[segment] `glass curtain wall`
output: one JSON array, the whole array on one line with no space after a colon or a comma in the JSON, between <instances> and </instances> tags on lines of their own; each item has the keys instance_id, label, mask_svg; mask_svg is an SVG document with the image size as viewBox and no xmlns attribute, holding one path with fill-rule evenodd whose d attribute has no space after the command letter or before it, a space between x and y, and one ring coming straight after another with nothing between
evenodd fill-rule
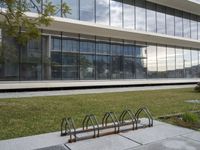
<instances>
[{"instance_id":1,"label":"glass curtain wall","mask_svg":"<svg viewBox=\"0 0 200 150\"><path fill-rule=\"evenodd\" d=\"M37 13L36 9L42 10L42 3L52 2L56 6L60 7L61 2L66 2L71 9L69 14L65 15L61 14L61 8L58 9L56 16L67 17L67 18L97 23L103 25L109 25L117 27L131 29L135 29L140 31L144 31L165 34L175 36L196 39L200 39L200 16L194 15L190 13L185 12L171 8L143 0L83 0L43 0L43 2L36 7L30 4L30 10ZM31 3L28 0L27 3Z\"/></svg>"},{"instance_id":2,"label":"glass curtain wall","mask_svg":"<svg viewBox=\"0 0 200 150\"><path fill-rule=\"evenodd\" d=\"M168 46L167 47L167 74L168 78L175 78L176 76L176 52L174 47Z\"/></svg>"},{"instance_id":3,"label":"glass curtain wall","mask_svg":"<svg viewBox=\"0 0 200 150\"><path fill-rule=\"evenodd\" d=\"M148 78L157 78L157 73L158 69L157 62L157 46L152 44L148 44L147 49L147 62L148 74Z\"/></svg>"}]
</instances>

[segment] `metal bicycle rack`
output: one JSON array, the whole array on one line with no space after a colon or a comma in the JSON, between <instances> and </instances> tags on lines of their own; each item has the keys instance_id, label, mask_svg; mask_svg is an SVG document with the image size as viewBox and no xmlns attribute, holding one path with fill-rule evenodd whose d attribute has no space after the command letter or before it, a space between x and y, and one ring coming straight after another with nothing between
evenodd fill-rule
<instances>
[{"instance_id":1,"label":"metal bicycle rack","mask_svg":"<svg viewBox=\"0 0 200 150\"><path fill-rule=\"evenodd\" d=\"M118 119L115 113L113 112L106 112L102 119L102 124L99 124L97 119L95 115L94 114L86 115L82 123L82 128L77 130L74 121L71 117L67 118L63 118L61 124L61 136L69 136L69 143L78 141L86 139L94 138L107 135L113 134L117 134L117 133L129 130L135 130L141 128L152 127L153 125L153 118L150 112L147 107L142 107L137 110L135 114L129 109L125 109L121 114ZM139 124L141 123L140 118L142 112L147 116L148 120L148 124ZM126 118L127 120L124 119Z\"/></svg>"}]
</instances>

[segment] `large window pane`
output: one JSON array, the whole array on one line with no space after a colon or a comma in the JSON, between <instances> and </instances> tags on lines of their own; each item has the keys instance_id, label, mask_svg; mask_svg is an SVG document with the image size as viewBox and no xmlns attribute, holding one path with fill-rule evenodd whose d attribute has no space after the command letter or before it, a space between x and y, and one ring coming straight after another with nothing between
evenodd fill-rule
<instances>
[{"instance_id":1,"label":"large window pane","mask_svg":"<svg viewBox=\"0 0 200 150\"><path fill-rule=\"evenodd\" d=\"M156 25L155 27L156 21L156 5L152 3L147 2L146 4L147 12L147 31L150 32L156 32Z\"/></svg>"},{"instance_id":2,"label":"large window pane","mask_svg":"<svg viewBox=\"0 0 200 150\"><path fill-rule=\"evenodd\" d=\"M146 16L145 5L145 1L143 0L135 0L136 17L136 30L145 31L146 31Z\"/></svg>"},{"instance_id":3,"label":"large window pane","mask_svg":"<svg viewBox=\"0 0 200 150\"><path fill-rule=\"evenodd\" d=\"M136 78L138 79L142 79L146 78L147 70L146 63L146 59L141 59L137 58L136 61Z\"/></svg>"},{"instance_id":4,"label":"large window pane","mask_svg":"<svg viewBox=\"0 0 200 150\"><path fill-rule=\"evenodd\" d=\"M123 3L123 12L124 18L123 16L124 22L124 28L133 29L134 29L134 21L135 23L134 18L134 14L135 16L134 11L134 3L133 5L134 1L132 0L124 0Z\"/></svg>"},{"instance_id":5,"label":"large window pane","mask_svg":"<svg viewBox=\"0 0 200 150\"><path fill-rule=\"evenodd\" d=\"M111 49L112 55L116 55L119 56L123 55L123 45L122 41L112 41L111 45Z\"/></svg>"},{"instance_id":6,"label":"large window pane","mask_svg":"<svg viewBox=\"0 0 200 150\"><path fill-rule=\"evenodd\" d=\"M61 80L62 78L62 60L61 45L61 38L59 37L52 37L51 44L52 42L51 53L51 71L52 75L51 75L53 80Z\"/></svg>"},{"instance_id":7,"label":"large window pane","mask_svg":"<svg viewBox=\"0 0 200 150\"><path fill-rule=\"evenodd\" d=\"M200 17L198 17L198 40L200 40Z\"/></svg>"},{"instance_id":8,"label":"large window pane","mask_svg":"<svg viewBox=\"0 0 200 150\"><path fill-rule=\"evenodd\" d=\"M45 3L51 2L52 4L53 5L57 7L57 10L55 16L57 16L61 17L61 0L44 0L44 4ZM37 1L39 0L34 0Z\"/></svg>"},{"instance_id":9,"label":"large window pane","mask_svg":"<svg viewBox=\"0 0 200 150\"><path fill-rule=\"evenodd\" d=\"M93 37L85 36L81 36L80 43L80 52L83 53L95 53L95 39Z\"/></svg>"},{"instance_id":10,"label":"large window pane","mask_svg":"<svg viewBox=\"0 0 200 150\"><path fill-rule=\"evenodd\" d=\"M166 46L157 46L157 54L158 68L158 78L166 78L167 76L167 71L166 73L167 67L167 66L166 62L167 64L166 59Z\"/></svg>"},{"instance_id":11,"label":"large window pane","mask_svg":"<svg viewBox=\"0 0 200 150\"><path fill-rule=\"evenodd\" d=\"M99 54L110 54L110 44L109 39L105 38L97 38L96 41L96 53Z\"/></svg>"},{"instance_id":12,"label":"large window pane","mask_svg":"<svg viewBox=\"0 0 200 150\"><path fill-rule=\"evenodd\" d=\"M169 35L174 36L175 32L174 34L175 31L174 26L175 26L174 17L174 9L168 8L167 6L166 11L166 33Z\"/></svg>"},{"instance_id":13,"label":"large window pane","mask_svg":"<svg viewBox=\"0 0 200 150\"><path fill-rule=\"evenodd\" d=\"M184 76L184 71L183 56L183 49L181 48L176 48L176 77L179 78L183 78Z\"/></svg>"},{"instance_id":14,"label":"large window pane","mask_svg":"<svg viewBox=\"0 0 200 150\"><path fill-rule=\"evenodd\" d=\"M184 49L184 62L185 74L185 78L191 78L192 75L191 70L191 53L190 49Z\"/></svg>"},{"instance_id":15,"label":"large window pane","mask_svg":"<svg viewBox=\"0 0 200 150\"><path fill-rule=\"evenodd\" d=\"M97 0L96 3L96 23L107 25L109 25L109 18L110 14L109 9L109 0Z\"/></svg>"},{"instance_id":16,"label":"large window pane","mask_svg":"<svg viewBox=\"0 0 200 150\"><path fill-rule=\"evenodd\" d=\"M191 37L191 33L190 22L190 14L186 13L183 13L183 30L184 32L183 33L184 37L189 38Z\"/></svg>"},{"instance_id":17,"label":"large window pane","mask_svg":"<svg viewBox=\"0 0 200 150\"><path fill-rule=\"evenodd\" d=\"M197 29L198 26L197 21L197 17L195 15L191 15L191 38L193 39L197 39L198 35L198 27Z\"/></svg>"},{"instance_id":18,"label":"large window pane","mask_svg":"<svg viewBox=\"0 0 200 150\"><path fill-rule=\"evenodd\" d=\"M176 70L175 72L176 68L175 65L176 67L176 59L175 48L171 47L167 47L167 70L168 78L175 78L176 76Z\"/></svg>"},{"instance_id":19,"label":"large window pane","mask_svg":"<svg viewBox=\"0 0 200 150\"><path fill-rule=\"evenodd\" d=\"M80 79L83 80L88 80L95 79L95 56L93 55L80 55Z\"/></svg>"},{"instance_id":20,"label":"large window pane","mask_svg":"<svg viewBox=\"0 0 200 150\"><path fill-rule=\"evenodd\" d=\"M62 57L62 79L63 79L70 80L68 79L73 80L78 79L78 55L76 54L71 53L63 52Z\"/></svg>"},{"instance_id":21,"label":"large window pane","mask_svg":"<svg viewBox=\"0 0 200 150\"><path fill-rule=\"evenodd\" d=\"M15 80L19 80L19 50L16 45L16 41L10 38L8 38L2 33L1 33L0 44L3 44L0 47L0 80L8 80L12 81ZM1 29L0 31L1 32Z\"/></svg>"},{"instance_id":22,"label":"large window pane","mask_svg":"<svg viewBox=\"0 0 200 150\"><path fill-rule=\"evenodd\" d=\"M95 15L94 10L96 9L94 9L95 7L94 0L80 0L80 20L92 22L94 22Z\"/></svg>"},{"instance_id":23,"label":"large window pane","mask_svg":"<svg viewBox=\"0 0 200 150\"><path fill-rule=\"evenodd\" d=\"M183 24L182 19L183 21L182 16L182 12L177 10L175 12L175 36L177 36L182 37L183 35Z\"/></svg>"},{"instance_id":24,"label":"large window pane","mask_svg":"<svg viewBox=\"0 0 200 150\"><path fill-rule=\"evenodd\" d=\"M138 57L146 57L147 53L147 48L146 43L138 42L136 42L135 49L135 56Z\"/></svg>"},{"instance_id":25,"label":"large window pane","mask_svg":"<svg viewBox=\"0 0 200 150\"><path fill-rule=\"evenodd\" d=\"M112 77L111 75L112 79L123 79L123 56L113 56L112 59Z\"/></svg>"},{"instance_id":26,"label":"large window pane","mask_svg":"<svg viewBox=\"0 0 200 150\"><path fill-rule=\"evenodd\" d=\"M98 55L96 57L96 78L99 79L110 79L110 56L106 56Z\"/></svg>"},{"instance_id":27,"label":"large window pane","mask_svg":"<svg viewBox=\"0 0 200 150\"><path fill-rule=\"evenodd\" d=\"M157 6L157 32L163 34L167 33L166 32L166 27L165 24L166 26L165 21L165 7L158 5Z\"/></svg>"},{"instance_id":28,"label":"large window pane","mask_svg":"<svg viewBox=\"0 0 200 150\"><path fill-rule=\"evenodd\" d=\"M71 52L78 52L79 50L79 39L66 37L63 37L62 40L62 51L65 52L65 51L68 52L66 51Z\"/></svg>"},{"instance_id":29,"label":"large window pane","mask_svg":"<svg viewBox=\"0 0 200 150\"><path fill-rule=\"evenodd\" d=\"M133 56L131 57L135 56L135 47L134 42L126 41L124 43L124 55L127 56Z\"/></svg>"},{"instance_id":30,"label":"large window pane","mask_svg":"<svg viewBox=\"0 0 200 150\"><path fill-rule=\"evenodd\" d=\"M124 78L127 79L131 79L135 78L135 62L133 57L124 57Z\"/></svg>"},{"instance_id":31,"label":"large window pane","mask_svg":"<svg viewBox=\"0 0 200 150\"><path fill-rule=\"evenodd\" d=\"M20 79L23 80L41 80L41 59L42 61L41 54L41 44L40 40L32 40L28 42L27 46L22 49L21 56L21 60L20 75Z\"/></svg>"},{"instance_id":32,"label":"large window pane","mask_svg":"<svg viewBox=\"0 0 200 150\"><path fill-rule=\"evenodd\" d=\"M70 8L70 13L67 13L66 16L67 18L76 19L78 20L79 18L79 0L61 0L64 2L62 3L67 3L67 4Z\"/></svg>"},{"instance_id":33,"label":"large window pane","mask_svg":"<svg viewBox=\"0 0 200 150\"><path fill-rule=\"evenodd\" d=\"M156 45L148 45L147 48L147 64L148 74L148 78L156 78L157 76L157 50Z\"/></svg>"},{"instance_id":34,"label":"large window pane","mask_svg":"<svg viewBox=\"0 0 200 150\"><path fill-rule=\"evenodd\" d=\"M198 63L199 65L199 61L198 58L199 60L198 55L198 51L196 50L191 50L192 60L192 77L195 78L199 77L198 70L198 66L199 68Z\"/></svg>"},{"instance_id":35,"label":"large window pane","mask_svg":"<svg viewBox=\"0 0 200 150\"><path fill-rule=\"evenodd\" d=\"M122 27L122 0L111 0L110 3L111 7L110 5L111 8L110 9L111 13L110 11L111 15L111 25L114 26L118 27Z\"/></svg>"}]
</instances>

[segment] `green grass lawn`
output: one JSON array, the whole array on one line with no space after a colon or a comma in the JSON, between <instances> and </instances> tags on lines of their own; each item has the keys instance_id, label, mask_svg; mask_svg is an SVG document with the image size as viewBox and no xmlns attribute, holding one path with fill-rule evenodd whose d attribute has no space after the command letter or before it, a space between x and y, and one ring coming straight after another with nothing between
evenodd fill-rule
<instances>
[{"instance_id":1,"label":"green grass lawn","mask_svg":"<svg viewBox=\"0 0 200 150\"><path fill-rule=\"evenodd\" d=\"M200 93L194 92L192 88L188 89L181 89L165 90L132 92L114 93L92 94L69 96L41 97L26 98L8 99L0 99L0 139L6 139L38 134L61 130L60 129L60 125L62 117L67 117L71 116L74 118L77 127L80 127L83 118L85 114L94 113L100 121L105 111L114 111L119 115L124 108L129 108L134 111L138 108L142 106L147 106L155 117L168 114L188 111L193 110L200 110L200 105L189 104L184 102L185 100L194 99L200 99Z\"/></svg>"}]
</instances>

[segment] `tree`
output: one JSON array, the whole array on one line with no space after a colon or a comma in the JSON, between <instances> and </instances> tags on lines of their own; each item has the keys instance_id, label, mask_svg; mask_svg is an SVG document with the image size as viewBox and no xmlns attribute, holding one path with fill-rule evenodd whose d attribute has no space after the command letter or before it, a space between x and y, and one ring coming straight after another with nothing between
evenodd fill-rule
<instances>
[{"instance_id":1,"label":"tree","mask_svg":"<svg viewBox=\"0 0 200 150\"><path fill-rule=\"evenodd\" d=\"M24 45L30 40L40 37L40 31L39 27L42 26L49 26L53 20L51 16L54 16L59 10L64 16L68 13L69 13L70 9L66 3L63 3L59 5L53 5L51 1L49 0L45 0L46 2L41 7L42 0L1 0L0 2L0 6L2 6L6 9L0 9L0 18L4 18L0 20L0 27L8 37L14 38L19 45ZM36 13L37 13L37 17L33 18L27 17L26 13L31 11L33 7Z\"/></svg>"}]
</instances>

